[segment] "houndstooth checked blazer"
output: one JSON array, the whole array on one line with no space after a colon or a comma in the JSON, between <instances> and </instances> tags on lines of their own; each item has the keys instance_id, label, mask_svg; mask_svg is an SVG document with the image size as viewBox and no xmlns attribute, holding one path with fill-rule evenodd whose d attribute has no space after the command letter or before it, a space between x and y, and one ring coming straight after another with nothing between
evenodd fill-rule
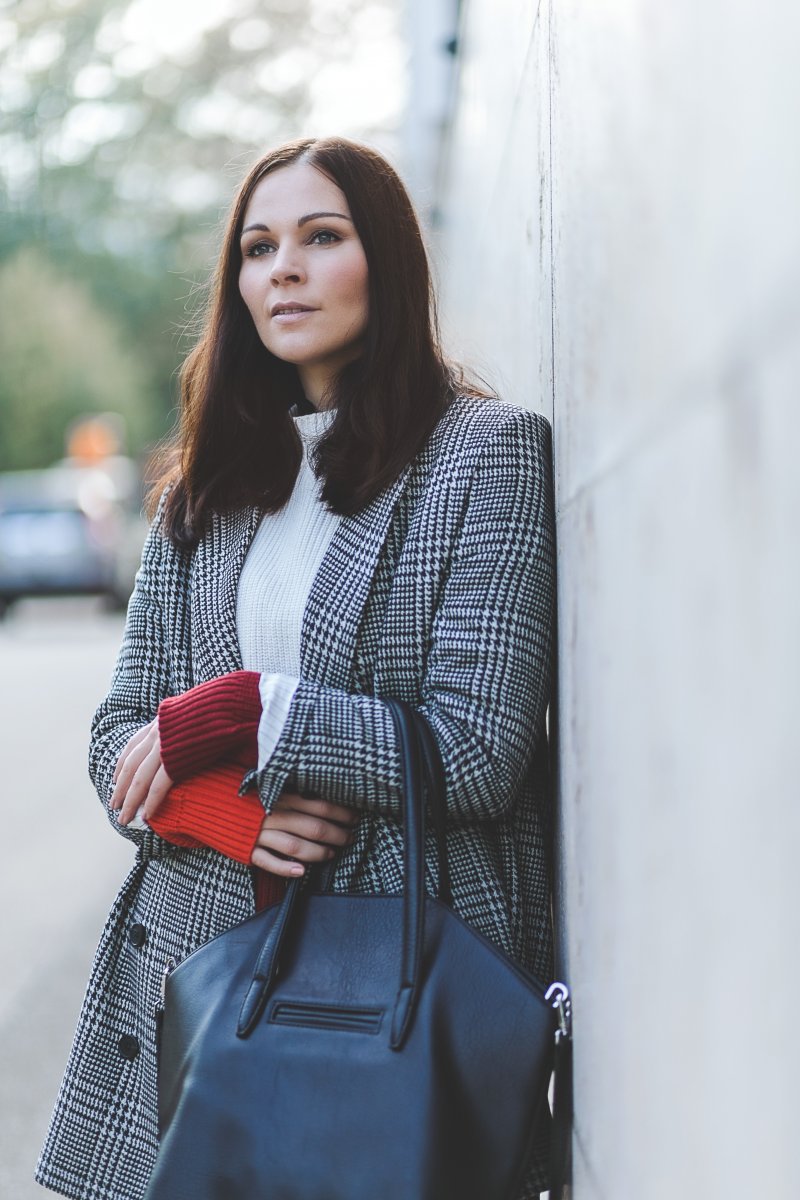
<instances>
[{"instance_id":1,"label":"houndstooth checked blazer","mask_svg":"<svg viewBox=\"0 0 800 1200\"><path fill-rule=\"evenodd\" d=\"M455 911L547 981L551 966L545 726L554 604L554 543L549 426L543 417L494 401L460 397L451 404L422 451L387 490L357 515L343 518L315 578L303 618L301 680L277 746L266 768L250 776L268 810L283 788L319 795L364 810L355 842L340 859L333 886L338 890L389 893L401 891L400 768L393 727L381 697L394 696L420 708L430 721L442 753L447 780L448 834ZM74 1043L36 1176L42 1184L78 1200L140 1200L157 1151L155 1018L164 970L203 942L254 912L252 871L212 850L175 848L152 833L120 828L108 805L113 767L131 734L154 717L161 699L241 666L236 630L236 585L261 513L250 508L215 517L195 552L179 551L160 533L160 509L146 542L110 691L94 717L89 769L112 825L136 844L136 861L109 915L94 963ZM543 1179L535 1165L523 1197L536 1196ZM428 886L435 891L435 855L431 851Z\"/></svg>"}]
</instances>

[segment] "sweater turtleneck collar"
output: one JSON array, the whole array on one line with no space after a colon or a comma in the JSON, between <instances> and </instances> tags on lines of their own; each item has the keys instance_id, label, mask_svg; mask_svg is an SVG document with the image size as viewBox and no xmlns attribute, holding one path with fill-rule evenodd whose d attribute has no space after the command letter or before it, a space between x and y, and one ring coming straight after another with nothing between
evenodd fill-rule
<instances>
[{"instance_id":1,"label":"sweater turtleneck collar","mask_svg":"<svg viewBox=\"0 0 800 1200\"><path fill-rule=\"evenodd\" d=\"M324 432L333 421L336 410L332 409L312 410L303 414L296 413L292 414L297 429L303 439L313 438Z\"/></svg>"}]
</instances>

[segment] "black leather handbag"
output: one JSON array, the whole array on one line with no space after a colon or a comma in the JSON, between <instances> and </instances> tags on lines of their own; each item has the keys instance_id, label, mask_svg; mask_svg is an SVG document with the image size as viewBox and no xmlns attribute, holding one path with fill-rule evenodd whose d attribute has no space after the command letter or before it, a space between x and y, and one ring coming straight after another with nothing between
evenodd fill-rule
<instances>
[{"instance_id":1,"label":"black leather handbag","mask_svg":"<svg viewBox=\"0 0 800 1200\"><path fill-rule=\"evenodd\" d=\"M444 833L443 774L435 740L425 720L401 702L389 701L403 759L404 895L334 894L291 883L282 901L199 947L167 978L159 1058L159 1106L162 1141L145 1200L516 1200L525 1176L537 1122L544 1110L559 1025L556 1009L567 990L556 984L556 1006L539 982L452 912ZM440 860L440 895L436 900L424 894L424 785L435 814Z\"/></svg>"}]
</instances>

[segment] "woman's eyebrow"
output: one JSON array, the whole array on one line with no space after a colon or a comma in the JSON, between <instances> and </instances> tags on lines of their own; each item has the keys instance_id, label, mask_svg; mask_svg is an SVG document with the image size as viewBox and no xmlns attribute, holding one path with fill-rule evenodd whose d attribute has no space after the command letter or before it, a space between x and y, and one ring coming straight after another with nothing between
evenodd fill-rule
<instances>
[{"instance_id":1,"label":"woman's eyebrow","mask_svg":"<svg viewBox=\"0 0 800 1200\"><path fill-rule=\"evenodd\" d=\"M344 214L333 212L315 212L303 216L298 219L297 225L299 229L305 224L315 219L333 217L352 222L351 218ZM269 226L261 223L255 223L245 227L242 231L242 236L246 233L253 231L266 232L270 232Z\"/></svg>"},{"instance_id":2,"label":"woman's eyebrow","mask_svg":"<svg viewBox=\"0 0 800 1200\"><path fill-rule=\"evenodd\" d=\"M298 219L298 229L306 223L314 219L334 217L352 222L350 217L340 213L332 212L316 212L306 215Z\"/></svg>"}]
</instances>

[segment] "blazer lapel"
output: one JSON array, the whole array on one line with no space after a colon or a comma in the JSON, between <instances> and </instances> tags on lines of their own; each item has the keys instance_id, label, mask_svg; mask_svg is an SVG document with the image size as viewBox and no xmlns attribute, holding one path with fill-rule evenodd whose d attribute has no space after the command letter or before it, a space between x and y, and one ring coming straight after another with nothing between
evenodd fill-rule
<instances>
[{"instance_id":1,"label":"blazer lapel","mask_svg":"<svg viewBox=\"0 0 800 1200\"><path fill-rule=\"evenodd\" d=\"M210 527L197 547L191 600L193 677L196 684L242 668L242 664L236 626L236 598L239 579L245 558L259 523L261 514L259 508L249 507L212 517Z\"/></svg>"},{"instance_id":2,"label":"blazer lapel","mask_svg":"<svg viewBox=\"0 0 800 1200\"><path fill-rule=\"evenodd\" d=\"M415 461L403 469L395 481L359 513L342 519L327 550L313 582L304 612L301 645L301 675L332 687L345 688L349 686L361 617L370 593L373 577L396 507L408 484L413 466L418 474L429 468L433 458L430 444ZM192 596L192 665L194 682L199 683L242 667L236 624L236 599L240 573L261 517L260 509L247 507L225 515L215 515L196 552Z\"/></svg>"},{"instance_id":3,"label":"blazer lapel","mask_svg":"<svg viewBox=\"0 0 800 1200\"><path fill-rule=\"evenodd\" d=\"M360 513L342 519L328 548L313 582L304 613L301 644L301 673L303 677L337 688L347 688L350 680L358 630L380 554L397 504L404 491L411 469L409 463L391 485Z\"/></svg>"}]
</instances>

